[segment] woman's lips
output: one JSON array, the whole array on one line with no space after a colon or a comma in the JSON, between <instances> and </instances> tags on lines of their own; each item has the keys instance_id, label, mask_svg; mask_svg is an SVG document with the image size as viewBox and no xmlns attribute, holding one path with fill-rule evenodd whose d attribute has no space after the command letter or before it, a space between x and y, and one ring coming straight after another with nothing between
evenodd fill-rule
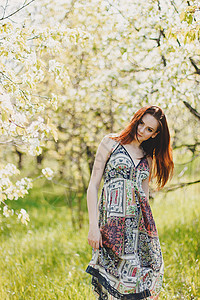
<instances>
[{"instance_id":1,"label":"woman's lips","mask_svg":"<svg viewBox=\"0 0 200 300\"><path fill-rule=\"evenodd\" d=\"M136 134L140 137L141 137L143 136L138 133Z\"/></svg>"}]
</instances>

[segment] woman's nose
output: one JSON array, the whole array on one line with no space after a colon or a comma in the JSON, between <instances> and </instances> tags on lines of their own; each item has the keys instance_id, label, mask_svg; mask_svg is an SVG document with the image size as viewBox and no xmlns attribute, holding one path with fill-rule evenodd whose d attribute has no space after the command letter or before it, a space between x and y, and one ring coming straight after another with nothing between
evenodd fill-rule
<instances>
[{"instance_id":1,"label":"woman's nose","mask_svg":"<svg viewBox=\"0 0 200 300\"><path fill-rule=\"evenodd\" d=\"M144 126L141 126L140 128L140 132L143 133L144 131Z\"/></svg>"}]
</instances>

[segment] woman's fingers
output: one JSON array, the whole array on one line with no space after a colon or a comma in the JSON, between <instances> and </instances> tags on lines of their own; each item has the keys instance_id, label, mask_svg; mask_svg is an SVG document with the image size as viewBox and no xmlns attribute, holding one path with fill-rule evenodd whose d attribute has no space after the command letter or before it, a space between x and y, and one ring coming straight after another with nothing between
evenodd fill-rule
<instances>
[{"instance_id":1,"label":"woman's fingers","mask_svg":"<svg viewBox=\"0 0 200 300\"><path fill-rule=\"evenodd\" d=\"M99 242L97 241L95 241L88 239L88 242L91 247L95 249L98 249L99 247Z\"/></svg>"},{"instance_id":2,"label":"woman's fingers","mask_svg":"<svg viewBox=\"0 0 200 300\"><path fill-rule=\"evenodd\" d=\"M94 241L88 240L88 244L93 248L96 250L97 249L99 249L99 244L102 248L102 240L100 236L100 241L98 242L99 241Z\"/></svg>"},{"instance_id":3,"label":"woman's fingers","mask_svg":"<svg viewBox=\"0 0 200 300\"><path fill-rule=\"evenodd\" d=\"M93 248L96 250L97 249L99 249L100 245L102 248L102 236L99 229L96 231L89 231L88 236L88 244Z\"/></svg>"},{"instance_id":4,"label":"woman's fingers","mask_svg":"<svg viewBox=\"0 0 200 300\"><path fill-rule=\"evenodd\" d=\"M99 243L97 242L95 243L93 248L96 250L99 249Z\"/></svg>"}]
</instances>

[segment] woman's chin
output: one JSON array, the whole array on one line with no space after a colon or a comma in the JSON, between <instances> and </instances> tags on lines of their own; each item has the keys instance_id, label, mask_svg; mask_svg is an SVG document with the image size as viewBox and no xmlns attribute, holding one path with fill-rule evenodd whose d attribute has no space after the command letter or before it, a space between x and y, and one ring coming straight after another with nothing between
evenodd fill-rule
<instances>
[{"instance_id":1,"label":"woman's chin","mask_svg":"<svg viewBox=\"0 0 200 300\"><path fill-rule=\"evenodd\" d=\"M137 134L137 140L142 142L143 141L142 136Z\"/></svg>"}]
</instances>

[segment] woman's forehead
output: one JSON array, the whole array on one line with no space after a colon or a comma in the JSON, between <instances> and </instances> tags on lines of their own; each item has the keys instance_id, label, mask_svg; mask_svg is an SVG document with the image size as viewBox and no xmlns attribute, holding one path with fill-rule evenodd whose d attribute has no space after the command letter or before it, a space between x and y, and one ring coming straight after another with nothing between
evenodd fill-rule
<instances>
[{"instance_id":1,"label":"woman's forehead","mask_svg":"<svg viewBox=\"0 0 200 300\"><path fill-rule=\"evenodd\" d=\"M150 127L156 130L158 128L159 124L158 120L153 116L152 115L147 113L148 114L146 114L142 117L142 121L144 122L146 126Z\"/></svg>"}]
</instances>

